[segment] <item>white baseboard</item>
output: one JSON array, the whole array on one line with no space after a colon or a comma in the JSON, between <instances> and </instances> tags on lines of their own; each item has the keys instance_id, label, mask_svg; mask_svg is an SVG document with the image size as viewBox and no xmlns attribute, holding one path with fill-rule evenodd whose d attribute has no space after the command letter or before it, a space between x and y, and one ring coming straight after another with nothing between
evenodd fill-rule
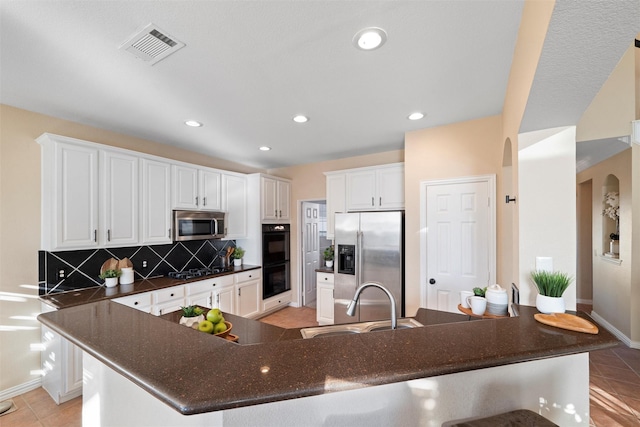
<instances>
[{"instance_id":1,"label":"white baseboard","mask_svg":"<svg viewBox=\"0 0 640 427\"><path fill-rule=\"evenodd\" d=\"M41 387L42 383L41 378L36 378L20 385L9 388L5 390L0 391L0 402L36 389Z\"/></svg>"},{"instance_id":2,"label":"white baseboard","mask_svg":"<svg viewBox=\"0 0 640 427\"><path fill-rule=\"evenodd\" d=\"M633 341L628 337L599 315L593 310L590 314L593 319L603 326L610 332L626 345L631 348L640 349L640 342L637 341Z\"/></svg>"}]
</instances>

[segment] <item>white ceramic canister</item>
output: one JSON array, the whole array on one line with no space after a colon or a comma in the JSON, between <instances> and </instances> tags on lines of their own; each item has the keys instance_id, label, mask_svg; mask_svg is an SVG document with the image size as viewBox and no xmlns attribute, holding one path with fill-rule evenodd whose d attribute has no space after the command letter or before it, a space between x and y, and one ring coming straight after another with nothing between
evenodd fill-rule
<instances>
[{"instance_id":1,"label":"white ceramic canister","mask_svg":"<svg viewBox=\"0 0 640 427\"><path fill-rule=\"evenodd\" d=\"M508 310L508 295L506 289L502 288L499 284L495 284L488 287L485 293L485 297L487 301L487 313L495 315L506 315Z\"/></svg>"},{"instance_id":2,"label":"white ceramic canister","mask_svg":"<svg viewBox=\"0 0 640 427\"><path fill-rule=\"evenodd\" d=\"M123 267L121 269L120 284L130 284L134 282L134 272L132 267Z\"/></svg>"}]
</instances>

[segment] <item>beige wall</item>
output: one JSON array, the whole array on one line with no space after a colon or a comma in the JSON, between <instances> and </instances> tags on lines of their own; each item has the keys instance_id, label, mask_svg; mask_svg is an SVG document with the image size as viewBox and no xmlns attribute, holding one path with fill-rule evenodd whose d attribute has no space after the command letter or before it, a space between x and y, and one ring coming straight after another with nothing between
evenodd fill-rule
<instances>
[{"instance_id":1,"label":"beige wall","mask_svg":"<svg viewBox=\"0 0 640 427\"><path fill-rule=\"evenodd\" d=\"M40 147L34 139L47 132L129 149L196 164L240 172L256 172L261 171L237 164L149 141L74 123L0 104L0 292L23 294L24 302L13 302L0 299L0 392L38 378L29 371L40 369L40 354L30 350L30 344L40 342L40 328L35 316L40 312L40 305L37 299L37 289L33 289L38 283L37 258L40 240ZM1 326L27 328L29 329L5 331ZM31 320L12 319L12 316L30 316Z\"/></svg>"},{"instance_id":2,"label":"beige wall","mask_svg":"<svg viewBox=\"0 0 640 427\"><path fill-rule=\"evenodd\" d=\"M292 187L290 211L293 215L291 223L291 247L295 253L291 261L291 269L293 296L293 300L302 303L298 291L302 292L302 273L299 269L301 264L301 246L300 235L301 231L298 225L301 216L300 209L302 201L319 200L326 200L326 179L323 172L333 171L392 163L404 161L404 150L393 151L320 162L270 170L268 173L293 180Z\"/></svg>"},{"instance_id":3,"label":"beige wall","mask_svg":"<svg viewBox=\"0 0 640 427\"><path fill-rule=\"evenodd\" d=\"M591 180L592 186L592 232L593 292L593 311L606 320L626 336L638 341L637 331L634 339L631 334L631 326L632 312L637 313L640 309L639 290L640 282L636 276L635 284L632 278L632 266L638 263L638 255L634 255L632 248L632 150L629 149L582 172L577 175L577 185ZM602 258L602 229L603 225L602 212L605 180L610 173L614 175L619 179L620 202L620 257L622 261L620 265L609 262ZM635 169L640 168L639 163Z\"/></svg>"},{"instance_id":4,"label":"beige wall","mask_svg":"<svg viewBox=\"0 0 640 427\"><path fill-rule=\"evenodd\" d=\"M440 127L409 132L405 136L405 232L406 306L407 315L412 315L420 305L420 263L425 261L420 258L420 205L420 182L437 179L492 174L499 178L501 173L503 148L501 115L484 118ZM497 253L498 266L503 254ZM498 222L498 236L501 232L501 227Z\"/></svg>"},{"instance_id":5,"label":"beige wall","mask_svg":"<svg viewBox=\"0 0 640 427\"><path fill-rule=\"evenodd\" d=\"M585 141L629 135L631 131L631 121L635 119L635 65L637 48L631 44L629 48L625 53L605 83L582 116L577 126L576 141Z\"/></svg>"}]
</instances>

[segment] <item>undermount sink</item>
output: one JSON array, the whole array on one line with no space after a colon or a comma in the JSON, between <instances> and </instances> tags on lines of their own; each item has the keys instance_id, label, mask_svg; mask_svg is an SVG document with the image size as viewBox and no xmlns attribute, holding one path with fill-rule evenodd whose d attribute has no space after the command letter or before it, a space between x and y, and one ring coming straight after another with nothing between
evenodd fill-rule
<instances>
[{"instance_id":1,"label":"undermount sink","mask_svg":"<svg viewBox=\"0 0 640 427\"><path fill-rule=\"evenodd\" d=\"M306 339L309 338L353 334L365 333L378 331L391 330L391 320L383 320L379 321L373 321L349 324L343 324L304 328L300 330L302 337ZM397 329L406 329L419 327L423 327L424 325L412 318L403 318L397 320Z\"/></svg>"}]
</instances>

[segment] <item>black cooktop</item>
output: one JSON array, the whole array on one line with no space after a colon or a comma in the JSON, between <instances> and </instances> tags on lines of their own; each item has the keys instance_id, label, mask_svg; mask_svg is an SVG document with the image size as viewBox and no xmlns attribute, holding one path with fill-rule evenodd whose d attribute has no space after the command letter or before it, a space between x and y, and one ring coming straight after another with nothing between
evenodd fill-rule
<instances>
[{"instance_id":1,"label":"black cooktop","mask_svg":"<svg viewBox=\"0 0 640 427\"><path fill-rule=\"evenodd\" d=\"M216 267L210 268L204 267L202 268L196 268L180 271L169 272L168 276L175 279L185 280L200 277L221 273L232 270L229 268Z\"/></svg>"}]
</instances>

